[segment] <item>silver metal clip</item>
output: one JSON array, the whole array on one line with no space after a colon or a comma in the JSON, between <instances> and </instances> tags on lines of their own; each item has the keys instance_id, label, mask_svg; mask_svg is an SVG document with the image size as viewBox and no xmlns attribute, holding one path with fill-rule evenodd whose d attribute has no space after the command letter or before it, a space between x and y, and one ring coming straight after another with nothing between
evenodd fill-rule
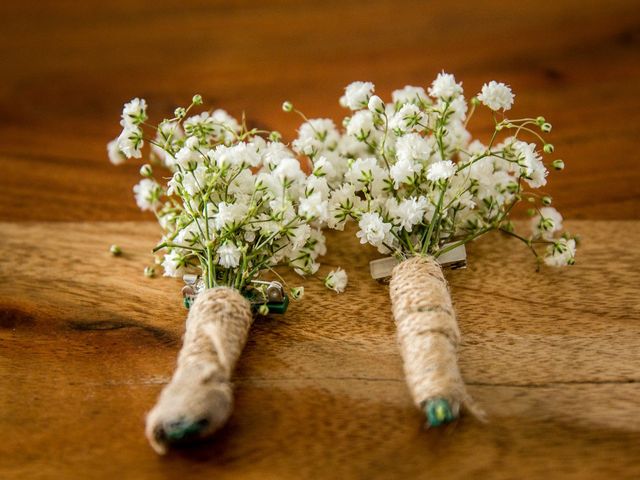
<instances>
[{"instance_id":1,"label":"silver metal clip","mask_svg":"<svg viewBox=\"0 0 640 480\"><path fill-rule=\"evenodd\" d=\"M466 268L466 250L464 245L460 245L440 255L436 259L442 268L459 269ZM393 269L399 262L395 257L386 257L385 258L377 259L370 262L370 272L373 279L380 280L391 276ZM441 249L445 249L453 243L442 245Z\"/></svg>"}]
</instances>

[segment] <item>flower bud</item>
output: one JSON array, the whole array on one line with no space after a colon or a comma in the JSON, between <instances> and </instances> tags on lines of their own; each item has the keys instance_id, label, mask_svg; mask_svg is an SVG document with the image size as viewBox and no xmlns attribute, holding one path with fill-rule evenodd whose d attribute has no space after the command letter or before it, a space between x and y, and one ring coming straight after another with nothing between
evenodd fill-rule
<instances>
[{"instance_id":1,"label":"flower bud","mask_svg":"<svg viewBox=\"0 0 640 480\"><path fill-rule=\"evenodd\" d=\"M269 309L267 305L265 304L261 304L258 309L258 313L263 316L264 316L268 315L269 311Z\"/></svg>"},{"instance_id":2,"label":"flower bud","mask_svg":"<svg viewBox=\"0 0 640 480\"><path fill-rule=\"evenodd\" d=\"M151 165L147 164L143 164L145 165L142 165L139 171L140 175L147 178L151 177L153 173Z\"/></svg>"},{"instance_id":3,"label":"flower bud","mask_svg":"<svg viewBox=\"0 0 640 480\"><path fill-rule=\"evenodd\" d=\"M544 196L543 195L542 200L543 205L547 206L551 205L552 201L552 198L549 196Z\"/></svg>"},{"instance_id":4,"label":"flower bud","mask_svg":"<svg viewBox=\"0 0 640 480\"><path fill-rule=\"evenodd\" d=\"M559 159L552 161L552 165L555 170L563 170L565 165L564 164L563 160Z\"/></svg>"},{"instance_id":5,"label":"flower bud","mask_svg":"<svg viewBox=\"0 0 640 480\"><path fill-rule=\"evenodd\" d=\"M536 123L538 126L542 126L546 121L546 119L544 117L540 116L536 118Z\"/></svg>"},{"instance_id":6,"label":"flower bud","mask_svg":"<svg viewBox=\"0 0 640 480\"><path fill-rule=\"evenodd\" d=\"M553 153L554 149L554 145L550 144L545 144L543 148L543 151L548 154Z\"/></svg>"},{"instance_id":7,"label":"flower bud","mask_svg":"<svg viewBox=\"0 0 640 480\"><path fill-rule=\"evenodd\" d=\"M527 211L527 215L531 217L533 217L536 213L535 209L528 209Z\"/></svg>"},{"instance_id":8,"label":"flower bud","mask_svg":"<svg viewBox=\"0 0 640 480\"><path fill-rule=\"evenodd\" d=\"M293 104L289 101L284 101L282 105L282 110L285 112L292 112L293 110Z\"/></svg>"},{"instance_id":9,"label":"flower bud","mask_svg":"<svg viewBox=\"0 0 640 480\"><path fill-rule=\"evenodd\" d=\"M477 97L472 97L470 101L473 106L477 106L481 104L481 102L479 98Z\"/></svg>"},{"instance_id":10,"label":"flower bud","mask_svg":"<svg viewBox=\"0 0 640 480\"><path fill-rule=\"evenodd\" d=\"M552 128L552 126L550 123L546 122L545 121L540 127L543 132L547 133L551 132Z\"/></svg>"},{"instance_id":11,"label":"flower bud","mask_svg":"<svg viewBox=\"0 0 640 480\"><path fill-rule=\"evenodd\" d=\"M304 294L304 288L302 285L301 287L297 287L291 288L291 295L294 300L298 300L301 299Z\"/></svg>"},{"instance_id":12,"label":"flower bud","mask_svg":"<svg viewBox=\"0 0 640 480\"><path fill-rule=\"evenodd\" d=\"M282 135L277 131L272 131L269 135L269 140L273 142L277 142L281 141L282 137Z\"/></svg>"},{"instance_id":13,"label":"flower bud","mask_svg":"<svg viewBox=\"0 0 640 480\"><path fill-rule=\"evenodd\" d=\"M192 97L192 103L195 105L201 105L203 102L202 96L198 94L197 94Z\"/></svg>"},{"instance_id":14,"label":"flower bud","mask_svg":"<svg viewBox=\"0 0 640 480\"><path fill-rule=\"evenodd\" d=\"M174 116L179 119L185 117L186 115L186 109L183 107L177 107L174 112Z\"/></svg>"},{"instance_id":15,"label":"flower bud","mask_svg":"<svg viewBox=\"0 0 640 480\"><path fill-rule=\"evenodd\" d=\"M371 96L368 102L368 109L373 112L380 114L384 113L385 109L385 105L381 98L376 95L372 95L374 96Z\"/></svg>"},{"instance_id":16,"label":"flower bud","mask_svg":"<svg viewBox=\"0 0 640 480\"><path fill-rule=\"evenodd\" d=\"M155 268L151 266L147 266L144 270L144 275L149 278L154 278L155 276Z\"/></svg>"},{"instance_id":17,"label":"flower bud","mask_svg":"<svg viewBox=\"0 0 640 480\"><path fill-rule=\"evenodd\" d=\"M114 256L119 256L122 254L122 250L121 247L115 244L114 244L110 246L110 253Z\"/></svg>"}]
</instances>

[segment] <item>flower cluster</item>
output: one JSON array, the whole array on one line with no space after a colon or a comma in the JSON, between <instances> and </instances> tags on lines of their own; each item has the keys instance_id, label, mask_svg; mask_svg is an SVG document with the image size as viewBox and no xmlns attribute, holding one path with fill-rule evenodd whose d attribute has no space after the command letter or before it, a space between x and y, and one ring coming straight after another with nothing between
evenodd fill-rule
<instances>
[{"instance_id":1,"label":"flower cluster","mask_svg":"<svg viewBox=\"0 0 640 480\"><path fill-rule=\"evenodd\" d=\"M140 170L142 179L133 189L139 208L154 212L165 234L155 251L163 251L162 267L166 276L180 276L186 273L201 273L207 288L222 285L243 289L263 271L282 264L290 265L301 275L314 274L319 266L317 259L326 252L324 237L319 227L328 217L325 185L314 176L307 176L294 152L281 142L279 133L249 129L222 110L188 116L193 107L202 103L200 96L195 96L190 107L176 109L174 117L160 122L151 138L143 137L143 127L147 118L145 100L134 99L124 106L121 124L124 130L107 148L112 163L121 163L124 158L139 158L144 141L152 145L152 161L171 172L167 182L156 181L152 166L146 163ZM302 289L292 289L295 298Z\"/></svg>"},{"instance_id":2,"label":"flower cluster","mask_svg":"<svg viewBox=\"0 0 640 480\"><path fill-rule=\"evenodd\" d=\"M576 242L568 233L558 238L562 225L562 216L550 206L551 199L534 191L546 185L548 172L543 155L553 153L554 147L540 136L552 129L543 117L510 120L503 115L513 106L515 96L507 85L493 81L483 86L480 94L467 101L462 85L453 75L442 72L428 88L408 86L393 92L391 102L386 103L374 93L374 84L367 82L355 82L346 87L339 104L351 110L340 131L329 119L304 119L292 148L310 158L313 168L311 187L320 200L317 217L331 228L342 229L348 220L355 220L359 227L357 235L361 242L373 245L381 252L403 258L413 255L439 255L494 229L524 241L539 260L551 265L573 264ZM493 130L487 144L473 138L466 127L477 107L482 105L491 110L494 118ZM525 201L531 206L534 228L530 235L517 234L509 217L516 204ZM560 159L550 163L558 171L565 166ZM286 111L296 110L288 101Z\"/></svg>"}]
</instances>

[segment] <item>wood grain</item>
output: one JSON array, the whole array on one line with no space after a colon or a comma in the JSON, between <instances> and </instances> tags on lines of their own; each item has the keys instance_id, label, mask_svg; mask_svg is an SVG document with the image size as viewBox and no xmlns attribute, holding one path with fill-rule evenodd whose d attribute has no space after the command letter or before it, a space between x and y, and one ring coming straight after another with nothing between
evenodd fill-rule
<instances>
[{"instance_id":1,"label":"wood grain","mask_svg":"<svg viewBox=\"0 0 640 480\"><path fill-rule=\"evenodd\" d=\"M467 417L445 429L425 431L404 384L386 287L368 278L367 262L378 254L360 246L352 234L331 235L329 246L341 246L325 259L325 266L343 264L349 269L349 290L339 297L311 279L307 283L304 301L292 304L287 314L257 320L236 373L236 409L228 426L209 443L158 459L143 437L143 417L172 372L185 318L178 280L144 277L141 270L153 260L149 250L158 237L157 227L150 222L4 223L0 264L0 429L6 441L0 442L0 478L189 478L195 475L219 478L634 478L640 476L640 423L637 413L640 400L640 301L636 292L640 282L639 221L575 221L567 226L583 238L576 267L535 273L532 259L520 243L495 235L470 245L468 269L447 272L463 335L460 365L472 395L487 409L491 420L486 426ZM109 244L118 243L126 252L120 258L110 256Z\"/></svg>"},{"instance_id":2,"label":"wood grain","mask_svg":"<svg viewBox=\"0 0 640 480\"><path fill-rule=\"evenodd\" d=\"M640 133L640 4L634 0L540 2L535 0L458 2L413 1L240 1L178 0L44 1L0 2L0 168L0 358L0 478L256 478L640 478L640 339L638 334L640 269L640 167L637 144ZM339 250L324 261L349 267L350 289L338 298L313 281L306 284L308 296L283 316L257 321L237 372L237 410L228 426L210 443L160 459L145 445L143 417L172 371L185 319L177 281L142 276L158 232L132 201L131 186L139 179L135 163L114 169L106 160L105 143L117 134L120 105L136 95L147 98L155 121L200 92L208 103L240 116L246 110L250 124L278 129L292 140L298 119L279 110L283 100L289 99L310 116L342 117L337 100L344 86L354 80L372 80L383 97L404 84L427 85L441 68L455 73L471 94L492 78L510 83L518 96L513 116L542 114L555 125L550 138L568 168L550 179L547 191L567 219L571 228L585 238L575 268L537 274L521 246L497 236L472 246L468 270L447 273L464 336L461 366L472 393L491 414L488 426L466 418L442 431L423 431L403 381L385 287L367 279L367 262L376 254L333 235ZM123 245L126 255L114 259L107 251L111 242ZM478 123L471 128L481 138L489 133Z\"/></svg>"},{"instance_id":3,"label":"wood grain","mask_svg":"<svg viewBox=\"0 0 640 480\"><path fill-rule=\"evenodd\" d=\"M279 110L283 100L289 99L310 116L327 116L337 120L345 114L336 103L344 86L354 80L373 80L383 97L406 84L427 85L442 68L456 73L470 95L479 90L483 82L496 78L510 83L518 96L513 116L544 114L555 126L550 138L568 169L553 178L548 188L558 207L570 218L609 219L640 219L640 169L636 145L640 130L640 4L633 0L612 0L605 2L521 0L517 2L486 0L476 2L394 1L272 1L268 2L218 1L43 1L25 0L0 3L0 56L3 65L0 86L0 162L3 174L0 207L1 220L143 220L131 199L131 186L137 179L137 165L114 169L106 162L105 143L117 134L120 106L135 95L148 99L154 121L171 112L176 105L188 102L193 93L201 93L210 105L227 109L236 116L246 111L251 124L278 129L292 140L298 119ZM473 128L482 139L489 134L480 122Z\"/></svg>"}]
</instances>

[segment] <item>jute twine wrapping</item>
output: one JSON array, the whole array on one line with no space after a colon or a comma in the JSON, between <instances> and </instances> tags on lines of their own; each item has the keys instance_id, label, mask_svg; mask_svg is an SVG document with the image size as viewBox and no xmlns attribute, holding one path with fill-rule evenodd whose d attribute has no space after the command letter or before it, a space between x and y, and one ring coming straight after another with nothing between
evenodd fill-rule
<instances>
[{"instance_id":1,"label":"jute twine wrapping","mask_svg":"<svg viewBox=\"0 0 640 480\"><path fill-rule=\"evenodd\" d=\"M484 418L484 414L468 394L457 364L457 348L460 341L460 334L447 285L441 268L434 258L428 257L413 257L398 264L393 270L390 285L390 296L393 314L397 329L397 335L403 361L406 380L416 406L423 409L428 401L440 398L448 401L454 416L458 416L461 405L477 417Z\"/></svg>"},{"instance_id":2,"label":"jute twine wrapping","mask_svg":"<svg viewBox=\"0 0 640 480\"><path fill-rule=\"evenodd\" d=\"M146 435L152 447L160 454L165 454L170 442L168 432L186 425L198 425L199 429L190 436L200 438L212 434L226 422L232 411L233 399L230 377L243 348L253 319L250 304L236 289L219 287L207 290L198 295L188 314L183 345L178 357L177 368L170 382L162 391L156 405L148 414L146 424Z\"/></svg>"}]
</instances>

